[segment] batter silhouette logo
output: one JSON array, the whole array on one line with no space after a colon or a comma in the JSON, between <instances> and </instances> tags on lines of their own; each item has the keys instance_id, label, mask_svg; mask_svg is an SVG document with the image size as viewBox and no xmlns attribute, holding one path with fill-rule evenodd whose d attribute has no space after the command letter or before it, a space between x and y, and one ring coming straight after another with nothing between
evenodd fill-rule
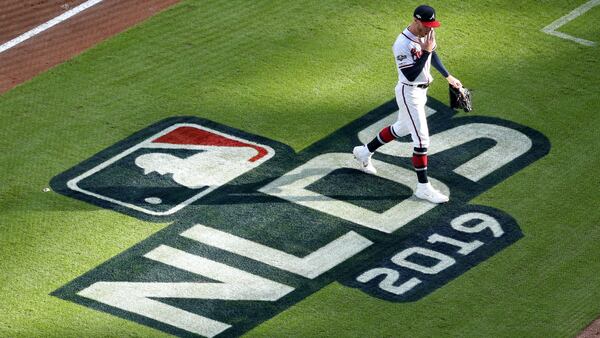
<instances>
[{"instance_id":1,"label":"batter silhouette logo","mask_svg":"<svg viewBox=\"0 0 600 338\"><path fill-rule=\"evenodd\" d=\"M111 203L120 208L126 208L151 215L169 215L176 212L238 176L256 167L273 156L274 152L270 147L261 145L216 131L198 124L188 123L176 123L111 157L67 182L67 186L72 190L107 203Z\"/></svg>"},{"instance_id":2,"label":"batter silhouette logo","mask_svg":"<svg viewBox=\"0 0 600 338\"><path fill-rule=\"evenodd\" d=\"M355 145L367 142L383 127L396 120L397 107L393 99L298 153L284 144L196 117L175 117L157 122L53 178L50 186L61 194L147 221L169 223L167 227L51 293L55 296L177 335L239 336L334 281L391 302L414 302L433 292L444 292L444 285L524 236L515 220L503 211L469 203L473 199L550 152L549 140L533 129L500 119L468 115L462 117L430 97L427 109L431 138L429 171L432 184L450 196L450 202L438 206L412 196L416 180L411 161L412 147L408 134L386 145L372 158L378 175L368 175L360 171L351 151Z\"/></svg>"}]
</instances>

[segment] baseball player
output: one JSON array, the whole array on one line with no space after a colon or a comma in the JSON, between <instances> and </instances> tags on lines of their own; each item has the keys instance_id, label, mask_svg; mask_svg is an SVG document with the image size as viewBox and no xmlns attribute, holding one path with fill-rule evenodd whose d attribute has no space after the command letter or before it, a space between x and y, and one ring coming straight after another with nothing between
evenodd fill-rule
<instances>
[{"instance_id":1,"label":"baseball player","mask_svg":"<svg viewBox=\"0 0 600 338\"><path fill-rule=\"evenodd\" d=\"M375 174L376 170L371 161L371 156L381 146L403 135L411 134L414 148L412 162L418 178L418 183L414 193L416 197L427 200L433 203L442 203L447 202L449 198L434 188L428 180L427 173L427 152L429 144L429 132L425 112L425 106L427 99L427 91L433 79L430 73L431 65L443 75L451 86L458 88L462 87L461 82L448 73L435 51L436 47L435 28L440 26L440 22L436 20L435 11L431 6L421 5L414 10L414 18L412 22L397 38L393 46L393 51L398 70L399 82L395 88L396 98L399 109L398 119L394 124L383 128L373 140L366 145L358 146L353 149L354 157L359 161L362 170L371 174Z\"/></svg>"}]
</instances>

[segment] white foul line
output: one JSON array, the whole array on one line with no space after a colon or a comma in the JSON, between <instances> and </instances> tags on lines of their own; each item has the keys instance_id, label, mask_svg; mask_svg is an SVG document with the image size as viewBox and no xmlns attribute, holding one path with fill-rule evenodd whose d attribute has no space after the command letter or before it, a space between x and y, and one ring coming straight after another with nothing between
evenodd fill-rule
<instances>
[{"instance_id":1,"label":"white foul line","mask_svg":"<svg viewBox=\"0 0 600 338\"><path fill-rule=\"evenodd\" d=\"M591 0L586 3L578 7L566 15L556 20L549 25L540 30L545 33L576 42L583 45L589 46L593 46L596 44L595 42L579 38L560 32L558 32L555 30L583 14L595 6L600 5L600 0Z\"/></svg>"},{"instance_id":2,"label":"white foul line","mask_svg":"<svg viewBox=\"0 0 600 338\"><path fill-rule=\"evenodd\" d=\"M72 9L31 30L5 43L0 46L0 53L1 53L17 45L42 32L62 22L95 5L103 1L104 0L89 0Z\"/></svg>"}]
</instances>

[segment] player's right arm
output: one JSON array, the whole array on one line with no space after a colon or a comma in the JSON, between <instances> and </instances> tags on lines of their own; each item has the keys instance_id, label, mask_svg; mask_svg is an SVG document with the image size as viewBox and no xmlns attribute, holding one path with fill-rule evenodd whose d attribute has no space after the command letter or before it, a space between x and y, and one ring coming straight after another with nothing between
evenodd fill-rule
<instances>
[{"instance_id":1,"label":"player's right arm","mask_svg":"<svg viewBox=\"0 0 600 338\"><path fill-rule=\"evenodd\" d=\"M416 59L416 60L411 66L405 67L400 69L407 80L412 81L410 82L414 81L419 75L422 71L431 52L423 51L420 57Z\"/></svg>"}]
</instances>

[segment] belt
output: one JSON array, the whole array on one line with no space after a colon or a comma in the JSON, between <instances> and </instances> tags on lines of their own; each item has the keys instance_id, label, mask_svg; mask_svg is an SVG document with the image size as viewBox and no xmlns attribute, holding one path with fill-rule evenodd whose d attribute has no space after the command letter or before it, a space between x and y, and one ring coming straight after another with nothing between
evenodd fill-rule
<instances>
[{"instance_id":1,"label":"belt","mask_svg":"<svg viewBox=\"0 0 600 338\"><path fill-rule=\"evenodd\" d=\"M401 83L404 85L414 87L425 89L429 87L429 84L411 84Z\"/></svg>"}]
</instances>

